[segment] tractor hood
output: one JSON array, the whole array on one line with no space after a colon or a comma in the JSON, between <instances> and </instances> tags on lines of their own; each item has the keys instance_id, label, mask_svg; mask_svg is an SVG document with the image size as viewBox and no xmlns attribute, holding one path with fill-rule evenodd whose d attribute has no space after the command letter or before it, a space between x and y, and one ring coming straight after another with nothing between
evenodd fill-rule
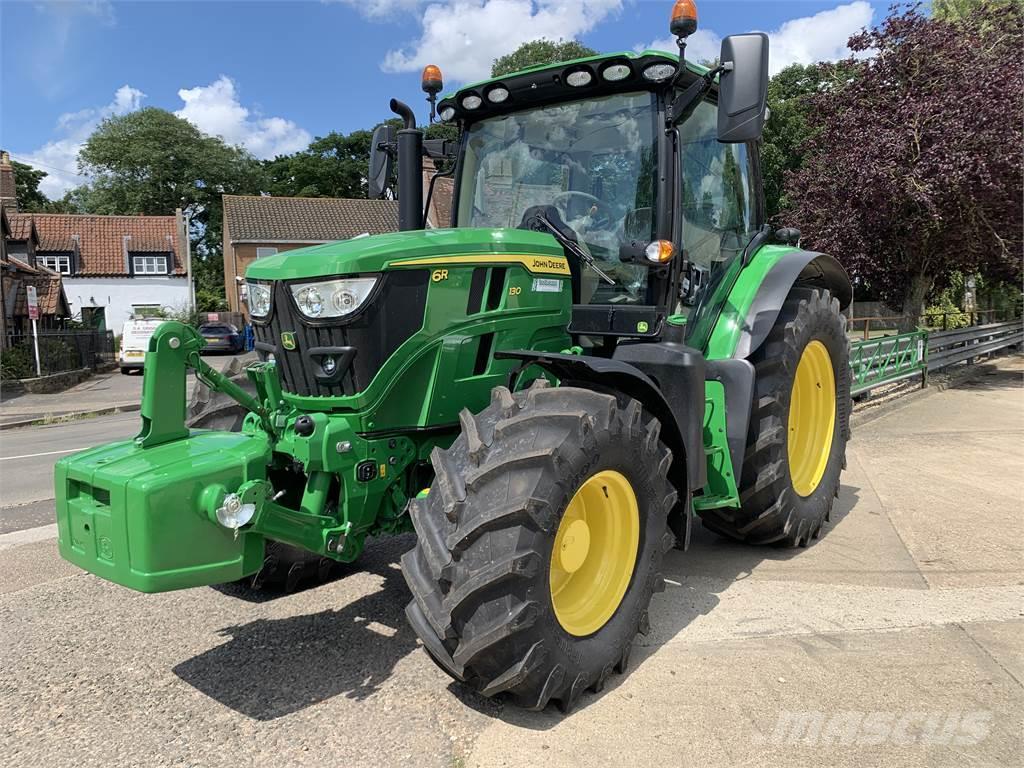
<instances>
[{"instance_id":1,"label":"tractor hood","mask_svg":"<svg viewBox=\"0 0 1024 768\"><path fill-rule=\"evenodd\" d=\"M259 259L247 268L246 277L259 280L288 280L385 271L391 267L409 266L429 260L453 257L499 256L554 259L564 265L564 252L552 235L519 229L460 228L406 231L358 238L283 252Z\"/></svg>"}]
</instances>

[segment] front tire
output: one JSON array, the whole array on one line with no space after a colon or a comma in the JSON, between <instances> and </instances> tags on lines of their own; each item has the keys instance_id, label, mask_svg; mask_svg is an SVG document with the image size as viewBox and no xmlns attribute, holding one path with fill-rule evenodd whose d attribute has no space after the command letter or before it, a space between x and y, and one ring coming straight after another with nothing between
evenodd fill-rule
<instances>
[{"instance_id":1,"label":"front tire","mask_svg":"<svg viewBox=\"0 0 1024 768\"><path fill-rule=\"evenodd\" d=\"M417 545L402 558L402 569L414 597L405 612L431 657L451 675L487 697L505 693L523 708L542 709L553 699L567 712L586 689L600 690L612 670L624 672L635 635L649 630L648 607L653 592L663 587L660 569L664 551L672 545L665 521L678 496L666 479L673 455L659 440L659 423L644 419L640 403L572 387L546 388L542 383L514 395L502 386L493 391L491 404L478 415L461 413L462 432L448 451L435 450L432 459L436 475L428 496L411 502L410 513L418 535Z\"/></svg>"},{"instance_id":2,"label":"front tire","mask_svg":"<svg viewBox=\"0 0 1024 768\"><path fill-rule=\"evenodd\" d=\"M849 342L839 303L828 290L804 287L792 288L767 339L751 358L756 370L755 390L740 488L741 509L702 510L704 526L722 535L749 543L806 547L812 539L818 538L839 493L841 472L845 467L845 454L852 403L850 395Z\"/></svg>"}]
</instances>

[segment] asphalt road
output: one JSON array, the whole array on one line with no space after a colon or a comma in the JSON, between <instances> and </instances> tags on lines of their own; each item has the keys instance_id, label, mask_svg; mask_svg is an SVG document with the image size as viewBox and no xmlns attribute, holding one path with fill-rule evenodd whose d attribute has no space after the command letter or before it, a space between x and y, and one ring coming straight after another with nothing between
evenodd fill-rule
<instances>
[{"instance_id":1,"label":"asphalt road","mask_svg":"<svg viewBox=\"0 0 1024 768\"><path fill-rule=\"evenodd\" d=\"M20 524L15 522L23 513L8 509L42 501L50 501L54 498L53 481L53 468L57 461L66 455L100 443L121 439L134 435L139 430L140 418L138 412L93 418L64 424L56 424L26 429L0 431L0 507L5 508L0 514L0 533L5 533ZM52 504L47 509L52 523Z\"/></svg>"},{"instance_id":2,"label":"asphalt road","mask_svg":"<svg viewBox=\"0 0 1024 768\"><path fill-rule=\"evenodd\" d=\"M39 518L24 518L0 535L0 763L16 766L314 765L533 766L1019 766L1024 749L1024 520L1024 365L1018 356L987 367L971 383L907 400L856 421L843 488L827 532L807 550L756 549L726 542L698 529L690 551L667 555L668 588L652 602L650 634L636 641L629 675L613 677L601 695L586 694L573 714L529 713L467 693L433 666L404 622L403 608L409 597L397 563L410 536L372 543L360 564L327 585L269 599L212 587L158 595L133 594L63 563ZM99 435L130 434L132 419L19 431L14 444L0 434L4 458L71 448ZM7 488L19 488L20 498L43 498L30 458L0 461L5 478L0 523L13 518ZM10 468L25 476L8 485Z\"/></svg>"}]
</instances>

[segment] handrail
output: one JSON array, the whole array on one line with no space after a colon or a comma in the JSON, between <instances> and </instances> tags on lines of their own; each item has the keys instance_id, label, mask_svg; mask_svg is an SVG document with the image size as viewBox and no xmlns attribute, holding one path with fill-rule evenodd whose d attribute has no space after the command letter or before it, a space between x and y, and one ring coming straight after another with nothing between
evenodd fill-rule
<instances>
[{"instance_id":1,"label":"handrail","mask_svg":"<svg viewBox=\"0 0 1024 768\"><path fill-rule=\"evenodd\" d=\"M880 386L920 376L922 387L926 385L928 373L962 362L970 362L976 357L994 352L1007 347L1024 345L1024 323L1018 318L1013 320L931 333L924 329L905 333L851 342L850 363L852 378L851 395L863 395Z\"/></svg>"}]
</instances>

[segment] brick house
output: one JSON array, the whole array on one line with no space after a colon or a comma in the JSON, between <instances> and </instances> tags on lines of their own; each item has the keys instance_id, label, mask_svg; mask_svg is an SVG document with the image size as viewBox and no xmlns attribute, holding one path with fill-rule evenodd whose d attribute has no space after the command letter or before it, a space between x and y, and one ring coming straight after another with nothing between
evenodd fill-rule
<instances>
[{"instance_id":1,"label":"brick house","mask_svg":"<svg viewBox=\"0 0 1024 768\"><path fill-rule=\"evenodd\" d=\"M151 314L160 310L185 308L191 298L188 283L183 221L180 216L115 216L21 213L17 212L14 171L7 152L0 153L0 202L7 212L10 232L5 241L8 259L59 276L71 315L81 316L82 323L120 333L122 324L134 314Z\"/></svg>"},{"instance_id":2,"label":"brick house","mask_svg":"<svg viewBox=\"0 0 1024 768\"><path fill-rule=\"evenodd\" d=\"M306 198L223 195L223 250L226 299L232 312L246 312L244 276L246 267L255 260L284 251L351 238L365 233L378 234L397 230L398 201L331 198Z\"/></svg>"},{"instance_id":3,"label":"brick house","mask_svg":"<svg viewBox=\"0 0 1024 768\"><path fill-rule=\"evenodd\" d=\"M36 262L35 254L39 239L32 220L16 214L9 214L6 206L0 206L0 229L3 235L0 245L0 346L6 348L9 336L27 333L30 327L26 287L31 286L36 289L39 312L38 327L42 330L57 328L72 313L63 288L62 275Z\"/></svg>"},{"instance_id":4,"label":"brick house","mask_svg":"<svg viewBox=\"0 0 1024 768\"><path fill-rule=\"evenodd\" d=\"M182 220L176 216L107 216L52 214L22 214L32 218L39 234L36 261L63 275L65 289L74 314L80 314L83 323L99 328L108 328L119 333L123 323L134 315L150 315L166 309L180 309L188 306L189 296Z\"/></svg>"}]
</instances>

